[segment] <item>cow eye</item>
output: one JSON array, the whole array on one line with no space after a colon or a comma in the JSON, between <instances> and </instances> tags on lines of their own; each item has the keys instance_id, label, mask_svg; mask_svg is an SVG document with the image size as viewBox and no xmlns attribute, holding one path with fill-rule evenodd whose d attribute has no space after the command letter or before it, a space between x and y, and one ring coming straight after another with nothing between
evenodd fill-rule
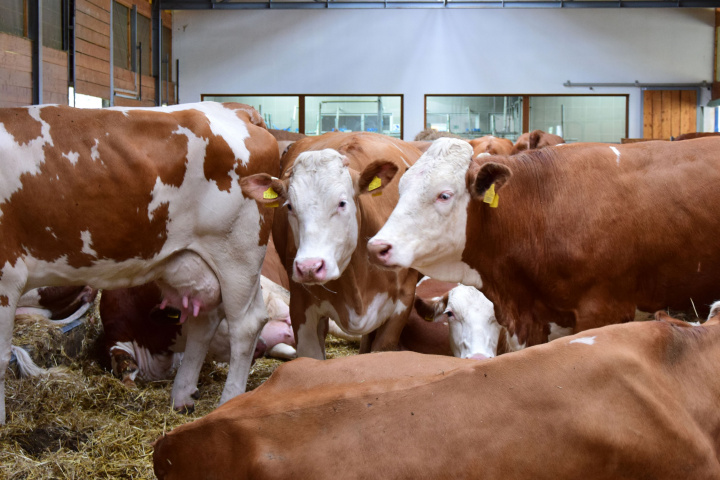
<instances>
[{"instance_id":1,"label":"cow eye","mask_svg":"<svg viewBox=\"0 0 720 480\"><path fill-rule=\"evenodd\" d=\"M452 318L454 317L454 313L450 310L445 310L447 311L443 312L448 318Z\"/></svg>"},{"instance_id":2,"label":"cow eye","mask_svg":"<svg viewBox=\"0 0 720 480\"><path fill-rule=\"evenodd\" d=\"M287 208L289 212L292 212L293 208L292 210L292 205L290 203L286 203Z\"/></svg>"},{"instance_id":3,"label":"cow eye","mask_svg":"<svg viewBox=\"0 0 720 480\"><path fill-rule=\"evenodd\" d=\"M346 207L347 203L347 202L343 200L344 201L340 201L338 205L338 208L342 208L341 209Z\"/></svg>"},{"instance_id":4,"label":"cow eye","mask_svg":"<svg viewBox=\"0 0 720 480\"><path fill-rule=\"evenodd\" d=\"M437 198L438 201L445 202L449 201L452 197L454 195L450 192L445 191L445 192L440 193Z\"/></svg>"}]
</instances>

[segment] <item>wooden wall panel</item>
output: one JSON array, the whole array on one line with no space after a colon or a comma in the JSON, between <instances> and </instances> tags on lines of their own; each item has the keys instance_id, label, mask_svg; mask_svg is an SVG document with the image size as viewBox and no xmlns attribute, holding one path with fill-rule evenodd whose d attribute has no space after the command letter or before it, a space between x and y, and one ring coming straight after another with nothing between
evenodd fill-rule
<instances>
[{"instance_id":1,"label":"wooden wall panel","mask_svg":"<svg viewBox=\"0 0 720 480\"><path fill-rule=\"evenodd\" d=\"M32 68L31 43L27 39L4 33L0 33L0 107L14 107L32 104Z\"/></svg>"},{"instance_id":2,"label":"wooden wall panel","mask_svg":"<svg viewBox=\"0 0 720 480\"><path fill-rule=\"evenodd\" d=\"M43 47L43 103L47 103L68 105L68 69L67 64L68 60L68 56L66 52L46 47Z\"/></svg>"},{"instance_id":3,"label":"wooden wall panel","mask_svg":"<svg viewBox=\"0 0 720 480\"><path fill-rule=\"evenodd\" d=\"M76 75L75 88L78 93L109 99L111 94L110 89L110 16L111 0L76 0Z\"/></svg>"},{"instance_id":4,"label":"wooden wall panel","mask_svg":"<svg viewBox=\"0 0 720 480\"><path fill-rule=\"evenodd\" d=\"M646 90L644 94L643 131L643 138L650 139L664 139L668 140L672 137L685 133L691 133L697 131L697 92L693 90Z\"/></svg>"}]
</instances>

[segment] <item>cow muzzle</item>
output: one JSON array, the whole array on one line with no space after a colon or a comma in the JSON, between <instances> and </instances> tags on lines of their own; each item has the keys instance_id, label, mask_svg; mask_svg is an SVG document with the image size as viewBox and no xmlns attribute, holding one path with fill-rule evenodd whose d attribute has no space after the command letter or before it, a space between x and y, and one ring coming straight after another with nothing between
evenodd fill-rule
<instances>
[{"instance_id":1,"label":"cow muzzle","mask_svg":"<svg viewBox=\"0 0 720 480\"><path fill-rule=\"evenodd\" d=\"M389 268L397 267L395 266L392 260L393 248L391 244L383 240L376 240L374 239L369 241L367 245L369 261L374 264L382 267Z\"/></svg>"},{"instance_id":2,"label":"cow muzzle","mask_svg":"<svg viewBox=\"0 0 720 480\"><path fill-rule=\"evenodd\" d=\"M294 265L293 279L300 283L322 283L326 281L327 277L327 268L324 260L320 258L310 258L308 259L295 260Z\"/></svg>"}]
</instances>

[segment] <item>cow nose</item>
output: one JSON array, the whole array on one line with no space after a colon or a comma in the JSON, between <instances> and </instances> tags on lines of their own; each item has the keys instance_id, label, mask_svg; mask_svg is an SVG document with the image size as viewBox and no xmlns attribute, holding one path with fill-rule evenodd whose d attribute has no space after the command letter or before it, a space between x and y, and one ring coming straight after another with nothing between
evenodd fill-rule
<instances>
[{"instance_id":1,"label":"cow nose","mask_svg":"<svg viewBox=\"0 0 720 480\"><path fill-rule=\"evenodd\" d=\"M324 260L319 258L312 258L295 262L296 275L299 280L304 281L322 281L326 278L327 271Z\"/></svg>"},{"instance_id":2,"label":"cow nose","mask_svg":"<svg viewBox=\"0 0 720 480\"><path fill-rule=\"evenodd\" d=\"M473 354L467 358L477 360L486 360L489 358L483 354L477 353L476 354Z\"/></svg>"},{"instance_id":3,"label":"cow nose","mask_svg":"<svg viewBox=\"0 0 720 480\"><path fill-rule=\"evenodd\" d=\"M368 244L368 250L370 258L382 264L387 264L390 258L391 251L392 249L392 245L385 241L381 240L371 240Z\"/></svg>"}]
</instances>

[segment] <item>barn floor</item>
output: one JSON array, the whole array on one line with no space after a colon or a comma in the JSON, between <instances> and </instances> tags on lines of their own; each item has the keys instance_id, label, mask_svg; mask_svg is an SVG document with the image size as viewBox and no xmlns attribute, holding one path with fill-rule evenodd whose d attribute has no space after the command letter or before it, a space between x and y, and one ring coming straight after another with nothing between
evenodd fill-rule
<instances>
[{"instance_id":1,"label":"barn floor","mask_svg":"<svg viewBox=\"0 0 720 480\"><path fill-rule=\"evenodd\" d=\"M227 374L227 368L224 364L206 363L201 373L199 387L201 396L192 415L180 415L172 412L169 403L172 381L138 382L138 389L129 389L100 367L92 357L93 343L100 332L95 311L90 317L80 351L75 359L65 355L65 346L49 361L60 366L61 372L41 377L21 380L8 375L6 383L7 426L0 428L0 478L10 480L51 479L142 479L155 478L152 469L152 442L164 432L209 413L217 406ZM270 359L259 359L251 369L247 390L252 390L264 382L282 361ZM327 346L328 358L357 354L357 344L329 337ZM33 325L15 334L15 344L27 346L28 331L38 327Z\"/></svg>"}]
</instances>

